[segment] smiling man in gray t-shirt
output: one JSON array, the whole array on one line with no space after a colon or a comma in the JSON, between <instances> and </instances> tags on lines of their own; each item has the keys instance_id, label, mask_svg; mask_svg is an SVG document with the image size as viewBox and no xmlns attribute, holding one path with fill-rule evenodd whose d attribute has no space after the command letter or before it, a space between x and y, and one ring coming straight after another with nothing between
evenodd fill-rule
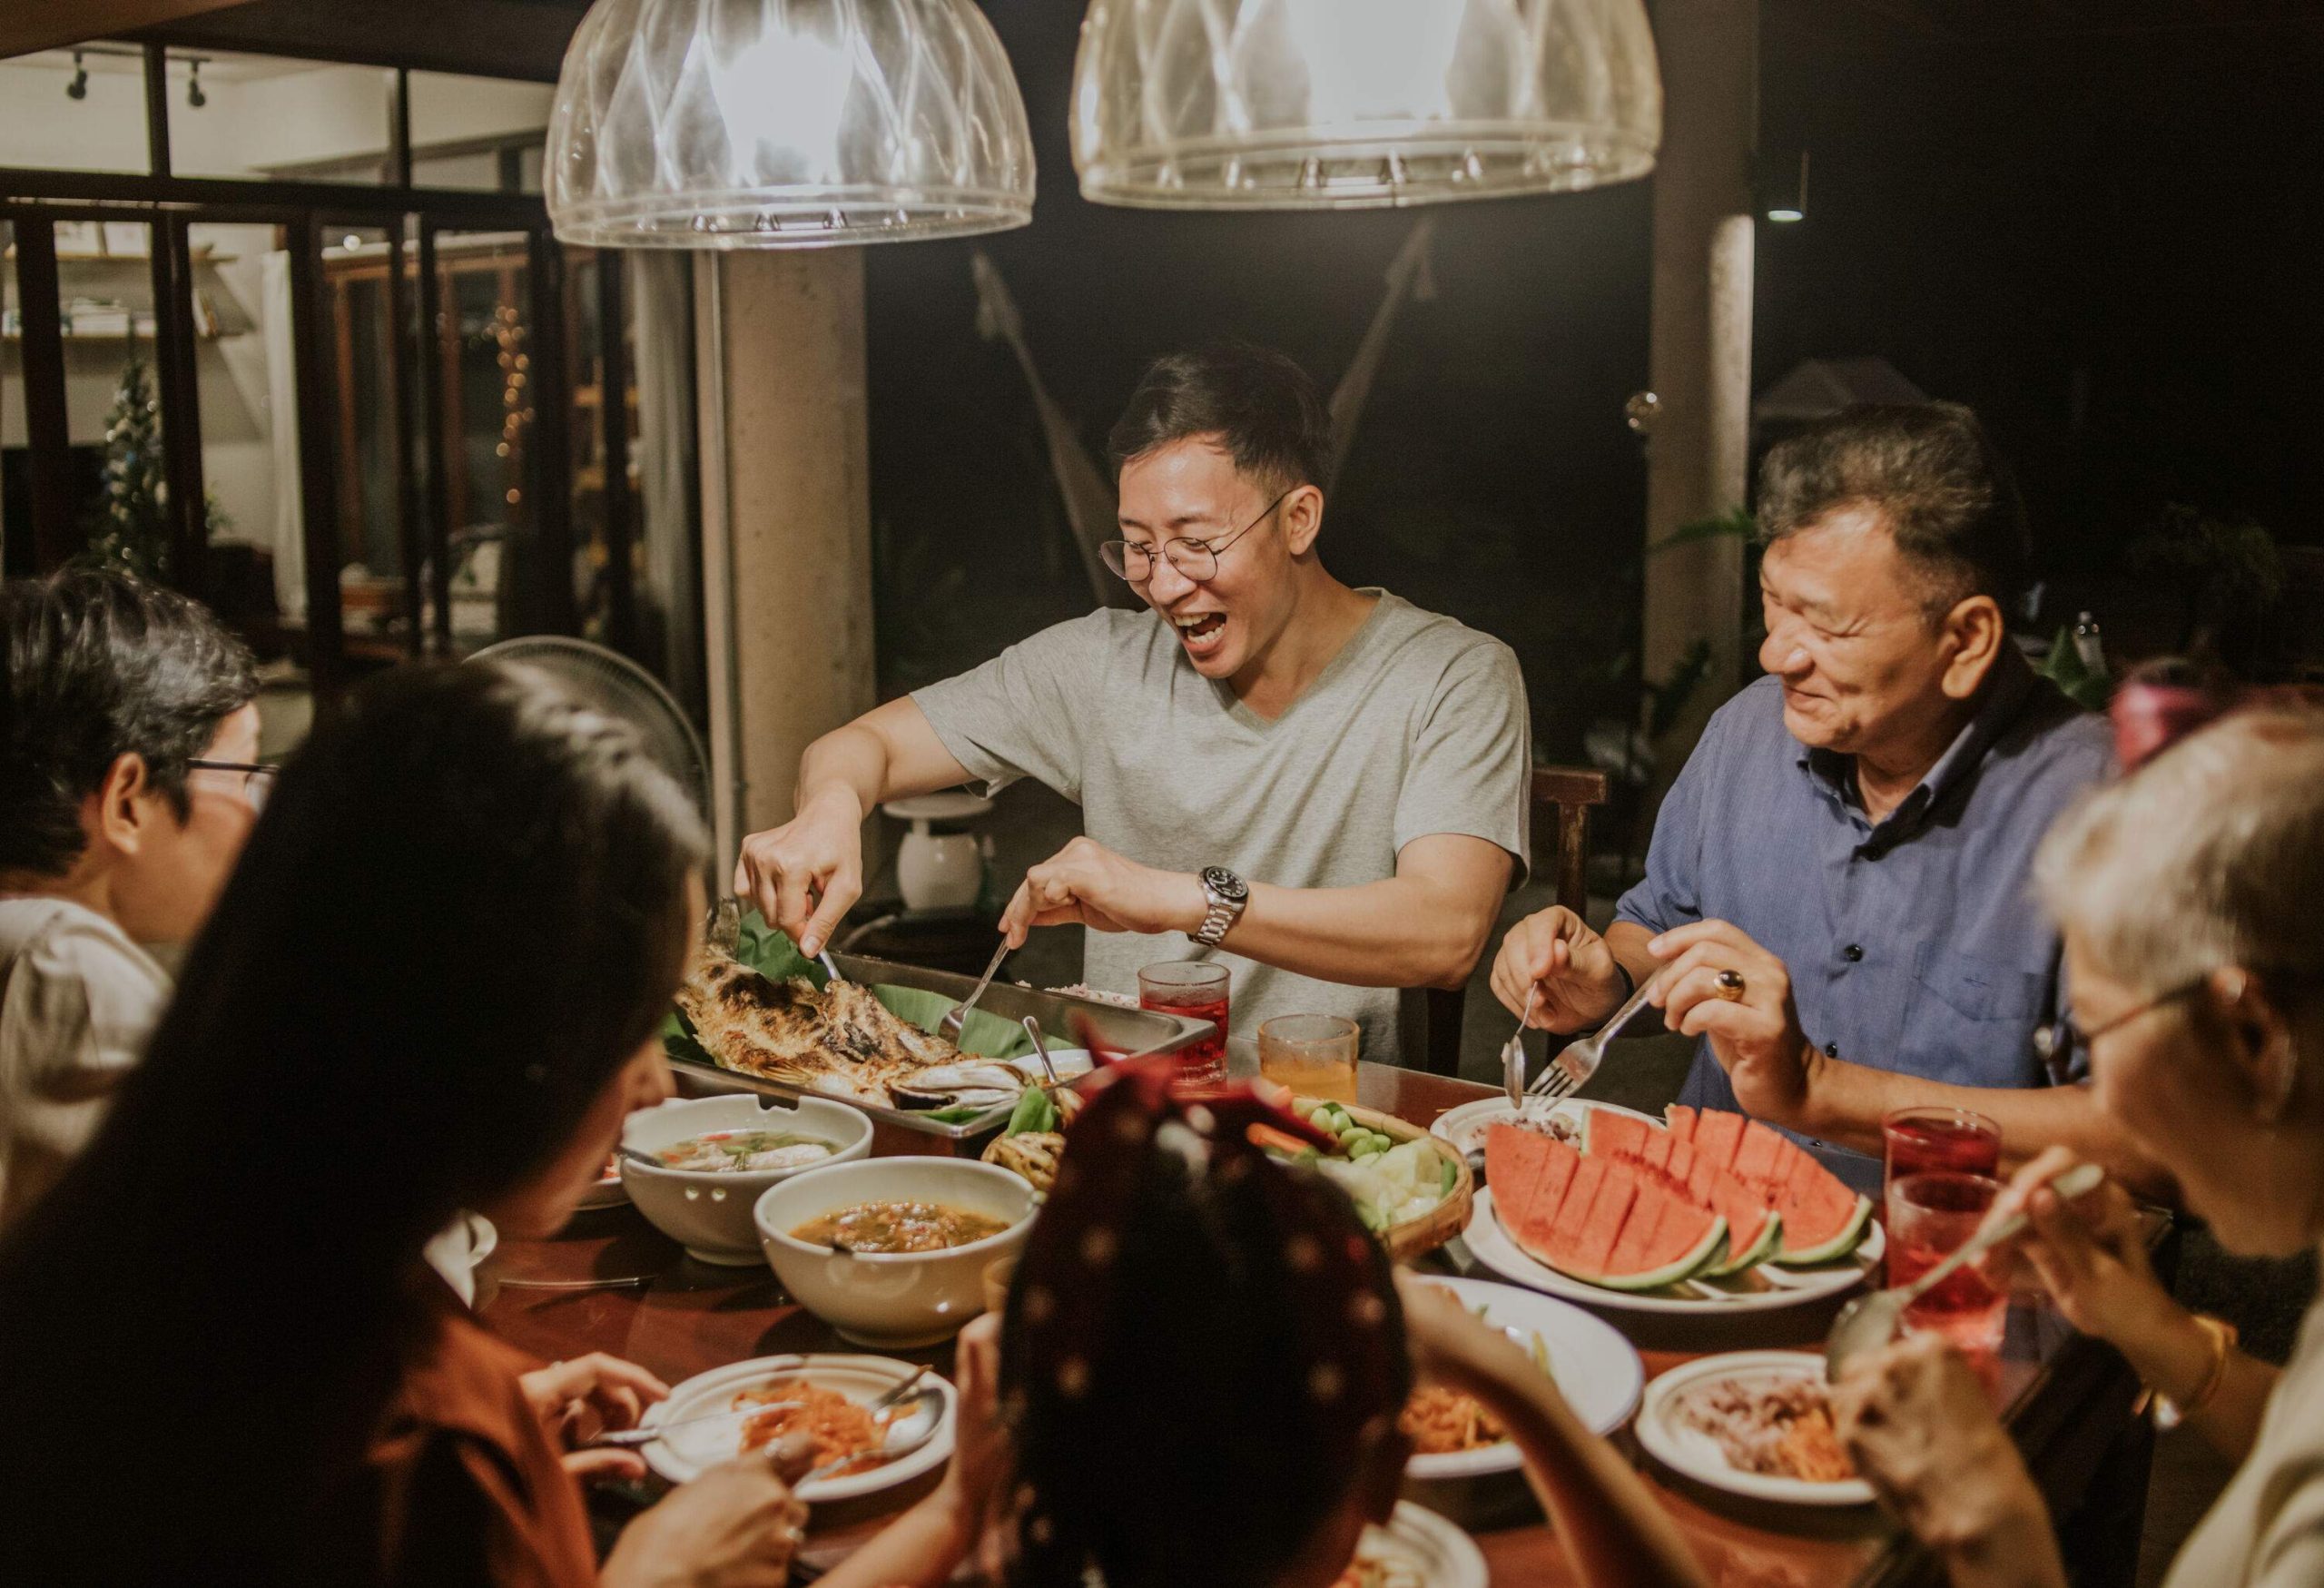
<instances>
[{"instance_id":1,"label":"smiling man in gray t-shirt","mask_svg":"<svg viewBox=\"0 0 2324 1588\"><path fill-rule=\"evenodd\" d=\"M1079 922L1089 927L1085 981L1134 991L1137 968L1158 961L1212 956L1231 968L1236 1031L1283 1012L1344 1013L1360 1021L1365 1058L1389 1062L1419 1058L1418 1009L1396 990L1460 986L1481 954L1526 842L1530 767L1528 713L1517 661L1506 645L1377 590L1350 588L1324 571L1318 555L1330 426L1314 386L1287 358L1254 349L1228 348L1163 359L1148 370L1113 434L1123 538L1106 546L1107 561L1146 601L1147 611L1102 610L1039 633L977 669L881 707L812 745L803 760L793 822L745 840L734 886L813 953L861 892L862 818L880 801L980 778L995 786L1029 774L1083 805L1086 834L1030 872L1001 922L1012 942L1032 926Z\"/></svg>"}]
</instances>

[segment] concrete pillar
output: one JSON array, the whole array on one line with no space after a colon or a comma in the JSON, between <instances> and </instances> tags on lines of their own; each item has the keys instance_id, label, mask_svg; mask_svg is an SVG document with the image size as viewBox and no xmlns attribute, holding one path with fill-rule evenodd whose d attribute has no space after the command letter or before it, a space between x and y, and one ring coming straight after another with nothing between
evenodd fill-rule
<instances>
[{"instance_id":1,"label":"concrete pillar","mask_svg":"<svg viewBox=\"0 0 2324 1588\"><path fill-rule=\"evenodd\" d=\"M1663 140L1654 177L1649 382L1660 402L1649 444L1647 544L1658 545L1681 527L1745 503L1748 461L1755 203L1751 171L1757 123L1758 0L1656 0L1654 17L1666 105ZM1647 678L1663 680L1699 640L1710 642L1711 671L1685 714L1658 747L1665 786L1713 710L1740 681L1744 550L1735 538L1719 538L1654 554L1646 562L1642 657Z\"/></svg>"},{"instance_id":2,"label":"concrete pillar","mask_svg":"<svg viewBox=\"0 0 2324 1588\"><path fill-rule=\"evenodd\" d=\"M809 742L875 705L866 398L863 263L860 249L717 252L697 256L697 359L703 486L704 624L716 833L722 868L731 864L740 835L789 820L799 757Z\"/></svg>"}]
</instances>

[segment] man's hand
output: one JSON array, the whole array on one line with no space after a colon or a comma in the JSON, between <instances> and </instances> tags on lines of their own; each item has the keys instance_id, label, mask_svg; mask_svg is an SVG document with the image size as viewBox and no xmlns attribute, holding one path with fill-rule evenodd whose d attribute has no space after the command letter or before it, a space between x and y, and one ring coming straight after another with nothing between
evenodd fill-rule
<instances>
[{"instance_id":1,"label":"man's hand","mask_svg":"<svg viewBox=\"0 0 2324 1588\"><path fill-rule=\"evenodd\" d=\"M1668 1026L1688 1036L1709 1034L1714 1056L1727 1074L1741 1109L1754 1117L1797 1129L1805 1117L1814 1061L1800 1027L1787 972L1783 962L1730 923L1710 919L1677 928L1650 941L1648 951L1665 962L1649 996L1649 1003L1663 1010ZM1741 996L1732 999L1721 995L1721 973L1741 978Z\"/></svg>"},{"instance_id":2,"label":"man's hand","mask_svg":"<svg viewBox=\"0 0 2324 1588\"><path fill-rule=\"evenodd\" d=\"M747 905L754 904L765 920L792 937L802 953L811 957L820 952L844 915L861 895L862 883L862 810L852 793L841 788L804 804L791 823L748 837L742 843L733 892Z\"/></svg>"},{"instance_id":3,"label":"man's hand","mask_svg":"<svg viewBox=\"0 0 2324 1588\"><path fill-rule=\"evenodd\" d=\"M528 1404L566 1454L562 1464L577 1477L643 1478L647 1471L642 1457L628 1450L576 1448L606 1432L636 1427L645 1408L667 1397L668 1386L643 1367L604 1353L592 1353L521 1376L518 1381Z\"/></svg>"},{"instance_id":4,"label":"man's hand","mask_svg":"<svg viewBox=\"0 0 2324 1588\"><path fill-rule=\"evenodd\" d=\"M1611 1015L1629 993L1625 977L1605 940L1571 911L1559 905L1527 917L1509 932L1496 957L1491 977L1492 991L1513 1015L1523 1016L1530 993L1534 995L1532 1026L1562 1033L1598 1024Z\"/></svg>"},{"instance_id":5,"label":"man's hand","mask_svg":"<svg viewBox=\"0 0 2324 1588\"><path fill-rule=\"evenodd\" d=\"M1021 946L1031 927L1078 923L1100 932L1156 933L1197 931L1208 907L1198 878L1191 873L1167 872L1131 862L1086 837L1077 837L1049 860L1031 868L1001 918L1001 932L1012 948Z\"/></svg>"}]
</instances>

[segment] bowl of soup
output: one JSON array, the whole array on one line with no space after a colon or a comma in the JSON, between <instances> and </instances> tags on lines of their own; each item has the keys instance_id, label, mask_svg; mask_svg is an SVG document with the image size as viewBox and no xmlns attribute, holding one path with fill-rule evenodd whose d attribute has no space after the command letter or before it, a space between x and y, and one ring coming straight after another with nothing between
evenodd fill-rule
<instances>
[{"instance_id":1,"label":"bowl of soup","mask_svg":"<svg viewBox=\"0 0 2324 1588\"><path fill-rule=\"evenodd\" d=\"M753 1212L764 1258L791 1296L852 1342L886 1348L921 1347L941 1342L985 1308L983 1273L996 1260L1021 1249L1037 1205L1037 1194L1026 1180L1008 1170L973 1159L906 1157L863 1159L802 1172L761 1194Z\"/></svg>"},{"instance_id":2,"label":"bowl of soup","mask_svg":"<svg viewBox=\"0 0 2324 1588\"><path fill-rule=\"evenodd\" d=\"M746 1093L671 1101L631 1114L624 1127L621 1178L630 1199L648 1220L701 1261L728 1267L753 1266L763 1259L751 1210L765 1189L799 1174L867 1157L872 1142L872 1122L862 1111L825 1100L802 1099L793 1107Z\"/></svg>"}]
</instances>

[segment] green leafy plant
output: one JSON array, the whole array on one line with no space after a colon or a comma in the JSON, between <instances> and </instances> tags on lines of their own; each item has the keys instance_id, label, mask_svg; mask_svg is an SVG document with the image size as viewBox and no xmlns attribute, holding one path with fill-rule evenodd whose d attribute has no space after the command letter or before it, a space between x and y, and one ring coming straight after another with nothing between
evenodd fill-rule
<instances>
[{"instance_id":1,"label":"green leafy plant","mask_svg":"<svg viewBox=\"0 0 2324 1588\"><path fill-rule=\"evenodd\" d=\"M150 366L134 353L124 363L106 423L101 496L90 517L88 561L155 581L167 576L170 548L162 506L165 492L159 407L152 385Z\"/></svg>"},{"instance_id":2,"label":"green leafy plant","mask_svg":"<svg viewBox=\"0 0 2324 1588\"><path fill-rule=\"evenodd\" d=\"M2181 592L2182 625L2174 649L2188 655L2204 649L2228 626L2272 605L2282 594L2285 577L2282 561L2270 531L2250 520L2221 518L2184 503L2164 506L2154 524L2130 545L2123 559L2128 572L2137 578L2168 584Z\"/></svg>"},{"instance_id":3,"label":"green leafy plant","mask_svg":"<svg viewBox=\"0 0 2324 1588\"><path fill-rule=\"evenodd\" d=\"M2114 683L2105 668L2092 669L2084 661L2070 627L2061 625L2046 656L2037 672L2055 684L2068 697L2090 711L2104 710L2111 698Z\"/></svg>"}]
</instances>

